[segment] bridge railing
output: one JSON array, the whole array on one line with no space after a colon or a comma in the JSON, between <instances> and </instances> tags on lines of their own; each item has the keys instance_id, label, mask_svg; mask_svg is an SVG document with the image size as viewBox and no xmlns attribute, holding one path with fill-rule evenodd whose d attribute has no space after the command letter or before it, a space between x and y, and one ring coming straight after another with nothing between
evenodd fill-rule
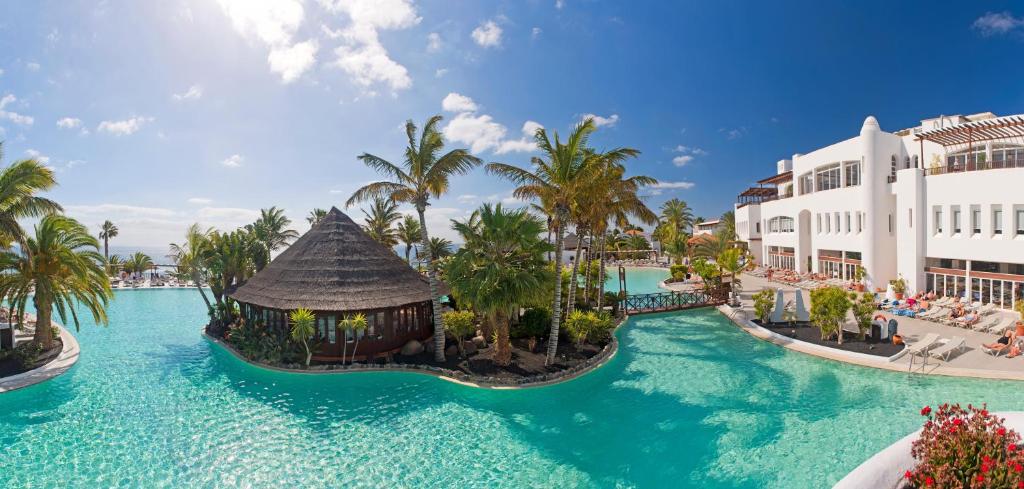
<instances>
[{"instance_id":1,"label":"bridge railing","mask_svg":"<svg viewBox=\"0 0 1024 489\"><path fill-rule=\"evenodd\" d=\"M724 304L728 298L728 285L710 290L705 289L683 292L676 291L646 294L629 295L619 301L619 310L629 314L677 310L698 307Z\"/></svg>"}]
</instances>

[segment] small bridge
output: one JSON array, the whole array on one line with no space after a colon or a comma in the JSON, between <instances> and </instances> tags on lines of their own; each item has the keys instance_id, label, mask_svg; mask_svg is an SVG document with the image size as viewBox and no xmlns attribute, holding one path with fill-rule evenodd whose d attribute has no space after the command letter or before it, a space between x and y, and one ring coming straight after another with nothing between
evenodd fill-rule
<instances>
[{"instance_id":1,"label":"small bridge","mask_svg":"<svg viewBox=\"0 0 1024 489\"><path fill-rule=\"evenodd\" d=\"M619 310L630 315L681 310L701 307L722 305L727 302L729 289L727 285L711 291L701 290L682 292L675 291L646 294L629 295L619 301Z\"/></svg>"}]
</instances>

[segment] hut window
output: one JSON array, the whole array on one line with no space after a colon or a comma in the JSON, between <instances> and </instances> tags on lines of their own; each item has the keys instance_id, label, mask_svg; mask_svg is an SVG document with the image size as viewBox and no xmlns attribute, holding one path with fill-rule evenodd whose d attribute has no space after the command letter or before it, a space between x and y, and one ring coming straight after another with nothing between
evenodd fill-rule
<instances>
[{"instance_id":1,"label":"hut window","mask_svg":"<svg viewBox=\"0 0 1024 489\"><path fill-rule=\"evenodd\" d=\"M371 314L366 315L367 323L366 334L370 336L374 336L375 330L376 314Z\"/></svg>"},{"instance_id":2,"label":"hut window","mask_svg":"<svg viewBox=\"0 0 1024 489\"><path fill-rule=\"evenodd\" d=\"M327 334L326 327L326 319L322 317L317 320L318 326L318 338L322 339L326 338Z\"/></svg>"},{"instance_id":3,"label":"hut window","mask_svg":"<svg viewBox=\"0 0 1024 489\"><path fill-rule=\"evenodd\" d=\"M383 333L386 328L385 316L384 312L378 312L374 315L376 316L375 327L379 325L380 331L377 331L377 338L383 338Z\"/></svg>"},{"instance_id":4,"label":"hut window","mask_svg":"<svg viewBox=\"0 0 1024 489\"><path fill-rule=\"evenodd\" d=\"M262 321L264 326L269 326L270 324L269 315L269 311L265 309L263 310L262 311Z\"/></svg>"},{"instance_id":5,"label":"hut window","mask_svg":"<svg viewBox=\"0 0 1024 489\"><path fill-rule=\"evenodd\" d=\"M400 326L401 326L400 319L400 310L391 310L392 322L393 330L396 334L401 331Z\"/></svg>"},{"instance_id":6,"label":"hut window","mask_svg":"<svg viewBox=\"0 0 1024 489\"><path fill-rule=\"evenodd\" d=\"M336 334L337 330L335 320L335 316L326 316L326 325L328 332L329 344L335 344L337 339Z\"/></svg>"}]
</instances>

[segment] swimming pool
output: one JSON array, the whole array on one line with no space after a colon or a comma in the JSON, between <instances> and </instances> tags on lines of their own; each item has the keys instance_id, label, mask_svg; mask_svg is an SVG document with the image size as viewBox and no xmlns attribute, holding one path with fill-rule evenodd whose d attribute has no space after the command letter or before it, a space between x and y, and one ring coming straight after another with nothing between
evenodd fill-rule
<instances>
[{"instance_id":1,"label":"swimming pool","mask_svg":"<svg viewBox=\"0 0 1024 489\"><path fill-rule=\"evenodd\" d=\"M663 292L668 292L668 290L660 288L658 284L670 277L668 269L660 268L638 267L627 267L627 292L630 294L643 294ZM606 274L605 291L618 292L619 288L617 267L608 267Z\"/></svg>"},{"instance_id":2,"label":"swimming pool","mask_svg":"<svg viewBox=\"0 0 1024 489\"><path fill-rule=\"evenodd\" d=\"M499 391L468 388L423 375L404 373L361 373L337 375L290 374L263 370L243 363L199 336L203 304L194 290L120 290L110 310L111 326L105 329L86 325L78 336L83 352L80 362L66 374L48 382L0 396L0 487L315 487L368 486L419 487L792 487L827 487L870 455L919 426L919 407L946 401L989 402L992 409L1017 410L1024 407L1023 383L915 376L841 364L793 353L748 336L712 309L635 317L619 330L620 352L603 368L567 383L522 391Z\"/></svg>"}]
</instances>

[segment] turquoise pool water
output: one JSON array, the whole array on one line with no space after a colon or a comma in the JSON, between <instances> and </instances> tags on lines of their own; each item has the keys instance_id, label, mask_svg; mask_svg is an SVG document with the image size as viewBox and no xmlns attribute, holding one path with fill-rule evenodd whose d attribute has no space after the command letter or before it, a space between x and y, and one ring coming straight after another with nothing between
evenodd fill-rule
<instances>
[{"instance_id":1,"label":"turquoise pool water","mask_svg":"<svg viewBox=\"0 0 1024 489\"><path fill-rule=\"evenodd\" d=\"M627 267L627 292L630 294L642 294L662 292L667 292L667 289L662 289L657 285L666 279L670 277L668 269L660 268L632 267ZM605 286L606 291L618 292L619 288L618 279L618 271L617 267L609 267L606 273L607 274Z\"/></svg>"},{"instance_id":2,"label":"turquoise pool water","mask_svg":"<svg viewBox=\"0 0 1024 489\"><path fill-rule=\"evenodd\" d=\"M1024 383L922 377L839 364L788 352L744 334L713 310L634 317L619 331L620 353L601 369L565 384L522 391L490 391L469 388L418 374L372 373L320 376L271 372L246 365L200 337L201 301L193 290L120 291L110 310L111 327L85 326L78 336L84 351L80 362L68 374L31 388L0 395L0 487L704 487L711 488L758 487L797 488L827 487L872 453L918 427L920 406L948 401L989 402L992 409L1024 408Z\"/></svg>"}]
</instances>

